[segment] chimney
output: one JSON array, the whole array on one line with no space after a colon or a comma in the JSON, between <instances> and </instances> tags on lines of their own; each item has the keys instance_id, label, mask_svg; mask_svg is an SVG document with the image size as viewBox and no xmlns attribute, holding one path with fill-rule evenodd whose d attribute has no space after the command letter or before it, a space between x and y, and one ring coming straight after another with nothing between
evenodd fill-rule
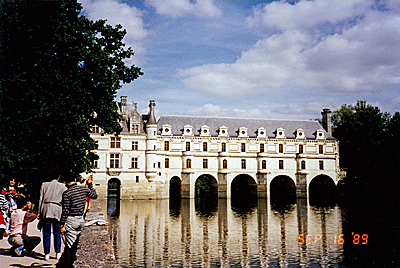
<instances>
[{"instance_id":1,"label":"chimney","mask_svg":"<svg viewBox=\"0 0 400 268\"><path fill-rule=\"evenodd\" d=\"M332 113L330 109L326 108L325 107L321 113L322 115L322 124L323 128L327 131L329 135L332 135L331 118L331 113Z\"/></svg>"},{"instance_id":2,"label":"chimney","mask_svg":"<svg viewBox=\"0 0 400 268\"><path fill-rule=\"evenodd\" d=\"M149 107L150 107L149 116L147 123L148 124L157 124L155 117L155 108L154 108L156 105L154 100L150 100Z\"/></svg>"},{"instance_id":3,"label":"chimney","mask_svg":"<svg viewBox=\"0 0 400 268\"><path fill-rule=\"evenodd\" d=\"M127 100L127 96L121 96L121 112L124 116L126 114Z\"/></svg>"}]
</instances>

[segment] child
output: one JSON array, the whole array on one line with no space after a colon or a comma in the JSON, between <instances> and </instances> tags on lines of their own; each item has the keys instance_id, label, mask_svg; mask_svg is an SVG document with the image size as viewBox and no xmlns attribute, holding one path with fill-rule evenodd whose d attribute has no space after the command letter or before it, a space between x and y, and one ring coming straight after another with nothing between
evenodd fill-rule
<instances>
[{"instance_id":1,"label":"child","mask_svg":"<svg viewBox=\"0 0 400 268\"><path fill-rule=\"evenodd\" d=\"M29 211L23 211L27 207L30 211L32 205L30 201L26 201L26 198L21 197L16 200L17 205L17 209L11 213L10 222L10 234L8 240L9 244L12 245L11 251L11 255L22 256L22 250L25 249L28 253L32 251L41 241L41 237L29 237L27 234L27 227L28 223L33 221L37 218L36 214Z\"/></svg>"}]
</instances>

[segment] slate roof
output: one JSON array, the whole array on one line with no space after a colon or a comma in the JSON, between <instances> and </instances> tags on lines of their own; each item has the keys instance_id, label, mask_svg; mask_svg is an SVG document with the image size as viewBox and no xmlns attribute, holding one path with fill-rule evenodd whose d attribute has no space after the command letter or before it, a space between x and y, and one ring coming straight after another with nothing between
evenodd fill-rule
<instances>
[{"instance_id":1,"label":"slate roof","mask_svg":"<svg viewBox=\"0 0 400 268\"><path fill-rule=\"evenodd\" d=\"M302 128L305 132L306 139L315 139L315 132L320 129L323 129L320 123L316 121L298 120L284 120L262 119L236 118L210 117L189 116L168 115L164 116L161 116L157 123L159 129L158 134L161 134L161 129L164 124L169 124L172 128L172 134L175 136L182 136L184 125L189 125L193 126L193 132L195 136L200 136L200 127L206 125L210 127L210 134L215 137L219 135L217 131L222 125L228 127L228 131L229 137L237 137L239 128L243 126L248 128L248 134L250 138L256 138L256 131L261 127L265 128L269 138L275 138L274 132L280 127L284 129L286 138L295 138L295 134L296 130ZM324 130L325 134L326 139L334 139L333 137Z\"/></svg>"}]
</instances>

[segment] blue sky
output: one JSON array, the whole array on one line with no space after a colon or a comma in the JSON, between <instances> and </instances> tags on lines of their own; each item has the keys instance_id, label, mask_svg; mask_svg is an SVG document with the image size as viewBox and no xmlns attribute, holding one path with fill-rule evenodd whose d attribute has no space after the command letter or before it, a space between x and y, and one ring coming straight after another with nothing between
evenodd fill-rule
<instances>
[{"instance_id":1,"label":"blue sky","mask_svg":"<svg viewBox=\"0 0 400 268\"><path fill-rule=\"evenodd\" d=\"M139 112L147 113L149 99L153 99L157 102L156 115L190 115L308 120L321 117L320 113L323 108L339 109L342 104L352 104L361 99L392 114L400 109L400 1L300 1L292 2L248 1L166 0L146 1L82 1L85 15L94 20L105 18L110 25L121 24L127 31L124 42L135 50L135 56L127 62L141 67L144 75L130 84L124 85L118 92L117 99L123 95L128 96L128 102L137 101Z\"/></svg>"}]
</instances>

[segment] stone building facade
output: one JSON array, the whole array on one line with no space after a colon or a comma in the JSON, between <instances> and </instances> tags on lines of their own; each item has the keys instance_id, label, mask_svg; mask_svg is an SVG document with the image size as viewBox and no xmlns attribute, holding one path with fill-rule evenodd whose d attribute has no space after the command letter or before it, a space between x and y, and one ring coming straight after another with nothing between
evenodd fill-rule
<instances>
[{"instance_id":1,"label":"stone building facade","mask_svg":"<svg viewBox=\"0 0 400 268\"><path fill-rule=\"evenodd\" d=\"M124 117L122 123L123 131L118 135L104 134L102 130L95 126L92 129L91 137L98 143L97 153L100 159L96 161L93 176L95 186L100 196L104 198L109 194L108 189L112 182L119 189L121 199L156 199L169 198L171 178L179 182L181 195L184 199L194 197L196 180L204 174L211 179L218 190L218 197L230 197L232 182L236 179L244 179L256 185L258 197L269 197L271 182L277 178L289 179L296 187L297 196L307 196L307 189L314 178L320 177L329 178L336 184L341 178L339 164L338 141L330 135L330 109L324 109L322 113L324 128L316 121L256 119L209 117L181 116L161 116L157 121L155 115L155 101L150 101L148 115L139 115L136 103L127 103L127 98L123 96L117 104L120 112Z\"/></svg>"}]
</instances>

